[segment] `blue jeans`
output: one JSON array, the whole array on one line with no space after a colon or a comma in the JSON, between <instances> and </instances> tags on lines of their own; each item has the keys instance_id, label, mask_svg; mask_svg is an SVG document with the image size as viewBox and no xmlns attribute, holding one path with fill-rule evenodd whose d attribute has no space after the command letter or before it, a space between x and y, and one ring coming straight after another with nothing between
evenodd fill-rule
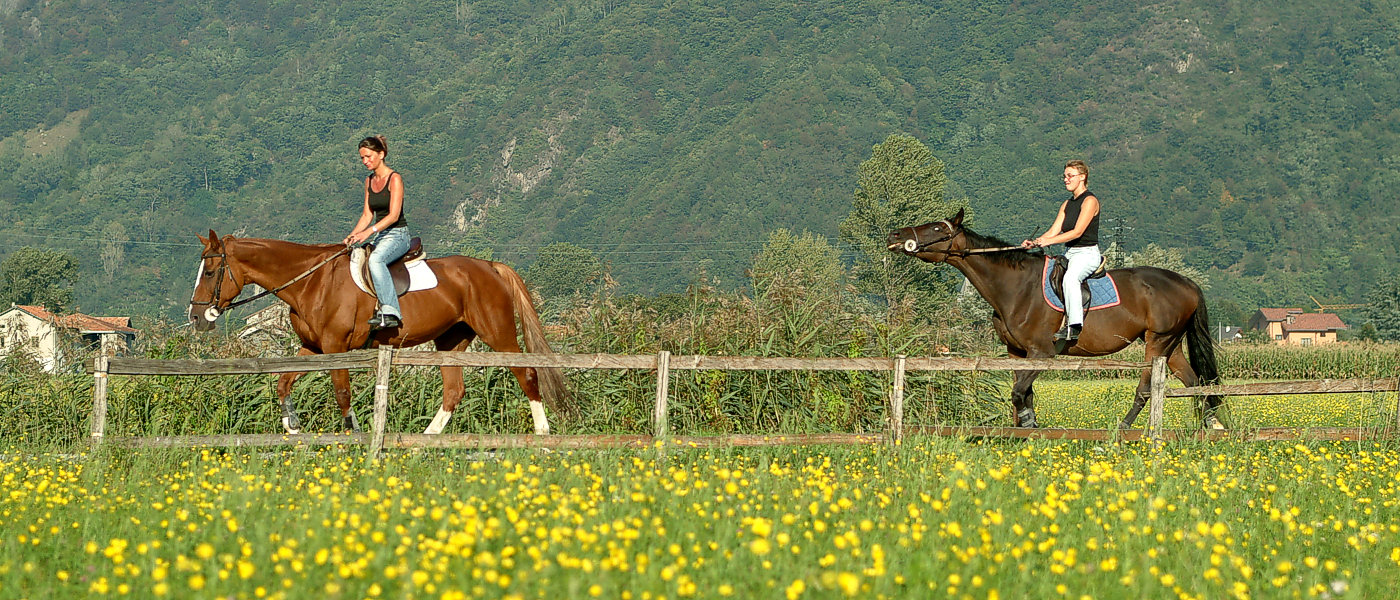
<instances>
[{"instance_id":1,"label":"blue jeans","mask_svg":"<svg viewBox=\"0 0 1400 600\"><path fill-rule=\"evenodd\" d=\"M1065 313L1068 325L1082 325L1084 320L1083 294L1081 288L1081 283L1098 268L1102 256L1097 246L1068 248L1065 254L1068 264L1062 283L1065 303Z\"/></svg>"},{"instance_id":2,"label":"blue jeans","mask_svg":"<svg viewBox=\"0 0 1400 600\"><path fill-rule=\"evenodd\" d=\"M370 240L375 246L368 259L371 278L380 307L380 314L390 314L402 318L397 296L387 265L405 254L409 247L410 237L405 227L394 227L378 233Z\"/></svg>"}]
</instances>

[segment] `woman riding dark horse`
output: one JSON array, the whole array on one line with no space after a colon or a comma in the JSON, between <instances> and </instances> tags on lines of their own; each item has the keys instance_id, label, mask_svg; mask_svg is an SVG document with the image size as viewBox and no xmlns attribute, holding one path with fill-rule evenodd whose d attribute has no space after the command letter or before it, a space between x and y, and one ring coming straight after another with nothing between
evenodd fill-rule
<instances>
[{"instance_id":1,"label":"woman riding dark horse","mask_svg":"<svg viewBox=\"0 0 1400 600\"><path fill-rule=\"evenodd\" d=\"M993 325L1012 358L1050 358L1060 353L1087 358L1115 353L1138 339L1144 340L1146 361L1166 355L1170 370L1187 386L1218 384L1219 379L1204 297L1196 283L1172 271L1154 267L1110 270L1118 297L1118 305L1088 312L1083 332L1074 344L1056 343L1055 334L1063 317L1043 293L1047 257L995 239L981 236L963 227L964 214L961 210L951 219L895 230L888 235L888 250L913 256L930 263L944 262L961 271L994 309ZM1013 421L1017 426L1037 427L1032 384L1040 371L1016 371L1012 394ZM1133 405L1118 427L1130 428L1149 398L1150 368L1142 374ZM1220 396L1206 396L1202 420L1206 428L1223 428L1216 414L1221 402ZM1182 348L1184 340L1189 353L1189 360Z\"/></svg>"}]
</instances>

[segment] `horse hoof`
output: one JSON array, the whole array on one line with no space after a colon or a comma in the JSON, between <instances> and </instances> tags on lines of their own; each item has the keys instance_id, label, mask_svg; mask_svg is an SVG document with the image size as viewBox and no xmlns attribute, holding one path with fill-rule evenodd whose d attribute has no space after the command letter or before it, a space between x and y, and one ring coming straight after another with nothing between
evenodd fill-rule
<instances>
[{"instance_id":1,"label":"horse hoof","mask_svg":"<svg viewBox=\"0 0 1400 600\"><path fill-rule=\"evenodd\" d=\"M295 435L300 433L300 427L299 418L294 415L290 416L284 416L282 422L284 428L288 434Z\"/></svg>"},{"instance_id":2,"label":"horse hoof","mask_svg":"<svg viewBox=\"0 0 1400 600\"><path fill-rule=\"evenodd\" d=\"M1204 428L1212 430L1218 430L1222 431L1227 430L1227 427L1216 417L1212 415L1206 418L1204 422Z\"/></svg>"}]
</instances>

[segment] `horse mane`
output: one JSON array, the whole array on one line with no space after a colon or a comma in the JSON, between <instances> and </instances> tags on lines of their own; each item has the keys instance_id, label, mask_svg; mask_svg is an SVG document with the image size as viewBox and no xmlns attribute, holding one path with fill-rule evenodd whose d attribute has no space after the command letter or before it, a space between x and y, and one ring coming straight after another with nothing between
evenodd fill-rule
<instances>
[{"instance_id":1,"label":"horse mane","mask_svg":"<svg viewBox=\"0 0 1400 600\"><path fill-rule=\"evenodd\" d=\"M1030 261L1035 261L1037 264L1045 258L1042 250L1031 251L1023 249L987 253L980 255L995 263L1015 267L1019 267ZM964 227L962 230L969 243L969 248L991 248L1011 246L1017 245L995 237L982 235Z\"/></svg>"}]
</instances>

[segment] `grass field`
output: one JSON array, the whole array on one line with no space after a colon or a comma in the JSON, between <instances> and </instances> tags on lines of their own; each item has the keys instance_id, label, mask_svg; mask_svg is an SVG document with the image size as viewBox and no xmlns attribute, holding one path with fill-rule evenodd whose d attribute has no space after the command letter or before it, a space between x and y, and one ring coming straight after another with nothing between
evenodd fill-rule
<instances>
[{"instance_id":1,"label":"grass field","mask_svg":"<svg viewBox=\"0 0 1400 600\"><path fill-rule=\"evenodd\" d=\"M102 596L193 598L658 598L763 597L1178 598L1389 597L1400 581L1400 452L1372 444L1250 445L1095 446L1071 443L985 444L923 438L900 447L823 448L722 452L670 448L669 452L502 453L489 460L464 451L393 455L380 464L366 464L360 449L270 453L209 451L112 453L77 461L57 455L4 458L0 486L0 598L55 598Z\"/></svg>"},{"instance_id":2,"label":"grass field","mask_svg":"<svg viewBox=\"0 0 1400 600\"><path fill-rule=\"evenodd\" d=\"M13 447L0 464L0 598L145 597L178 598L897 598L1390 598L1400 581L1400 444L1173 443L1156 450L1146 444L1026 443L914 438L897 447L747 449L728 451L689 449L544 453L452 451L389 454L380 464L366 463L361 447L269 452L247 450L99 451L91 455L31 453ZM1260 425L1342 425L1393 418L1394 394L1245 398L1232 405L1232 418ZM1040 385L1041 419L1049 426L1104 426L1120 418L1134 383L1055 381ZM1186 427L1191 413L1184 401L1169 404L1168 423Z\"/></svg>"}]
</instances>

